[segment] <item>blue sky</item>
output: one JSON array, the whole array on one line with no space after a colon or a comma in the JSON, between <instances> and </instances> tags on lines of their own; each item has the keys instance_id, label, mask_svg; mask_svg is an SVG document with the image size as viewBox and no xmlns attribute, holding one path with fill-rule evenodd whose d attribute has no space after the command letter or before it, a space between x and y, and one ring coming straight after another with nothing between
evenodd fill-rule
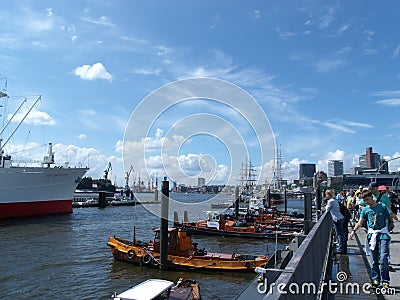
<instances>
[{"instance_id":1,"label":"blue sky","mask_svg":"<svg viewBox=\"0 0 400 300\"><path fill-rule=\"evenodd\" d=\"M37 146L52 141L58 164L68 160L71 165L90 165L88 175L98 179L110 161L112 165L111 178L121 185L124 181L123 156L125 130L136 108L149 94L167 84L192 77L209 77L224 80L238 86L254 98L267 117L277 143L281 145L283 178L297 179L299 162L316 163L317 169L326 171L328 159L343 159L345 172L357 165L358 159L368 146L388 159L400 156L399 120L400 104L400 20L397 13L400 9L399 1L116 1L2 1L3 9L0 13L0 74L7 77L7 91L9 95L43 95L41 100L5 148L15 159L22 158L21 149L31 149L29 157L37 159L45 154L37 151ZM153 145L168 145L179 152L148 153L132 162L135 176L163 176L166 170L161 166L170 165L169 173L180 167L189 177L185 178L167 174L179 182L195 184L202 171L214 175L208 178L216 183L224 182L226 176L237 176L241 161L232 160L224 138L198 134L193 136L181 134L176 128L173 136L168 136L171 125L197 113L211 113L224 119L236 129L256 167L272 168L273 155L265 152L260 159L259 147L252 145L252 130L229 111L222 114L219 106L199 100L195 103L174 107L161 113L148 129L148 136L138 137L135 146L142 147L144 139ZM9 115L20 103L10 99L8 110L2 115ZM394 160L388 164L391 172L400 169L400 160ZM28 104L34 101L35 96L28 96ZM247 115L251 128L253 120ZM191 132L200 131L197 125ZM20 112L28 110L27 104Z\"/></svg>"}]
</instances>

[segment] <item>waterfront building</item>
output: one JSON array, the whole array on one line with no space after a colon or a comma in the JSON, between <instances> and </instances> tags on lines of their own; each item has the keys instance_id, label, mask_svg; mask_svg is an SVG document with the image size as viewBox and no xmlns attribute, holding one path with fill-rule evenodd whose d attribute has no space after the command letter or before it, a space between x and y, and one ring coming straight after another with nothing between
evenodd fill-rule
<instances>
[{"instance_id":1,"label":"waterfront building","mask_svg":"<svg viewBox=\"0 0 400 300\"><path fill-rule=\"evenodd\" d=\"M314 175L316 171L316 166L315 164L307 163L302 163L301 165L300 163L299 175L299 179L302 179L313 178Z\"/></svg>"},{"instance_id":2,"label":"waterfront building","mask_svg":"<svg viewBox=\"0 0 400 300\"><path fill-rule=\"evenodd\" d=\"M343 175L343 161L341 160L329 160L328 163L328 176L331 177L342 175Z\"/></svg>"},{"instance_id":3,"label":"waterfront building","mask_svg":"<svg viewBox=\"0 0 400 300\"><path fill-rule=\"evenodd\" d=\"M199 186L200 187L205 185L205 178L200 178L199 176L197 186Z\"/></svg>"},{"instance_id":4,"label":"waterfront building","mask_svg":"<svg viewBox=\"0 0 400 300\"><path fill-rule=\"evenodd\" d=\"M380 154L376 153L373 152L372 147L368 147L366 148L366 152L365 154L360 156L359 159L359 166L364 169L378 169L382 163Z\"/></svg>"}]
</instances>

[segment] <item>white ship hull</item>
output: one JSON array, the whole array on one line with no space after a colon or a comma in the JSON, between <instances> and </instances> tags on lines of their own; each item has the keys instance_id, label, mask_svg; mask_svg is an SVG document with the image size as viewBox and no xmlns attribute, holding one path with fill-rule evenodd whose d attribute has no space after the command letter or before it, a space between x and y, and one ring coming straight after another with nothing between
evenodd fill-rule
<instances>
[{"instance_id":1,"label":"white ship hull","mask_svg":"<svg viewBox=\"0 0 400 300\"><path fill-rule=\"evenodd\" d=\"M8 168L0 168L0 219L30 216L47 214L68 213L72 213L72 202L74 190L82 177L88 169L86 168L64 168L56 167L52 168L30 167L12 167Z\"/></svg>"}]
</instances>

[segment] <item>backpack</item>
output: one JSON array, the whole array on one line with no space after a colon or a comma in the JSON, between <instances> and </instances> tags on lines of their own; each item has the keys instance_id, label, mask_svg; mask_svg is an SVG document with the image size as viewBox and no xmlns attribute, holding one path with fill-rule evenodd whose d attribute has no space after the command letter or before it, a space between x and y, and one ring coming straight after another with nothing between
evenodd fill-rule
<instances>
[{"instance_id":1,"label":"backpack","mask_svg":"<svg viewBox=\"0 0 400 300\"><path fill-rule=\"evenodd\" d=\"M345 219L345 221L349 221L351 218L351 214L349 210L345 206L342 202L339 202L340 212L344 217Z\"/></svg>"}]
</instances>

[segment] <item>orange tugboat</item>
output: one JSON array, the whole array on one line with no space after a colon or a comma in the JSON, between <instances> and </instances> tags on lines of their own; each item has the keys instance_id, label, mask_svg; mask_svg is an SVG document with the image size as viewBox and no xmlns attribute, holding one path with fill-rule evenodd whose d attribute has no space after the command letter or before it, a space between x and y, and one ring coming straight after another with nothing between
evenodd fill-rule
<instances>
[{"instance_id":1,"label":"orange tugboat","mask_svg":"<svg viewBox=\"0 0 400 300\"><path fill-rule=\"evenodd\" d=\"M270 259L266 256L262 255L240 254L233 254L213 253L197 248L197 243L192 243L191 237L187 233L176 228L168 228L168 253L167 260L169 269L203 269L223 271L252 271L257 267L263 266ZM151 267L159 267L160 261L160 230L156 228L154 240L150 244L144 243L136 243L116 237L110 237L107 244L111 247L111 251L115 259L139 265L143 265Z\"/></svg>"},{"instance_id":2,"label":"orange tugboat","mask_svg":"<svg viewBox=\"0 0 400 300\"><path fill-rule=\"evenodd\" d=\"M207 219L196 221L198 222L179 222L176 218L173 225L191 234L202 235L252 238L275 239L291 239L300 233L303 228L304 220L299 218L295 218L288 216L279 216L277 213L253 215L249 214L243 217L237 218L232 215L221 214L219 213L207 212Z\"/></svg>"}]
</instances>

